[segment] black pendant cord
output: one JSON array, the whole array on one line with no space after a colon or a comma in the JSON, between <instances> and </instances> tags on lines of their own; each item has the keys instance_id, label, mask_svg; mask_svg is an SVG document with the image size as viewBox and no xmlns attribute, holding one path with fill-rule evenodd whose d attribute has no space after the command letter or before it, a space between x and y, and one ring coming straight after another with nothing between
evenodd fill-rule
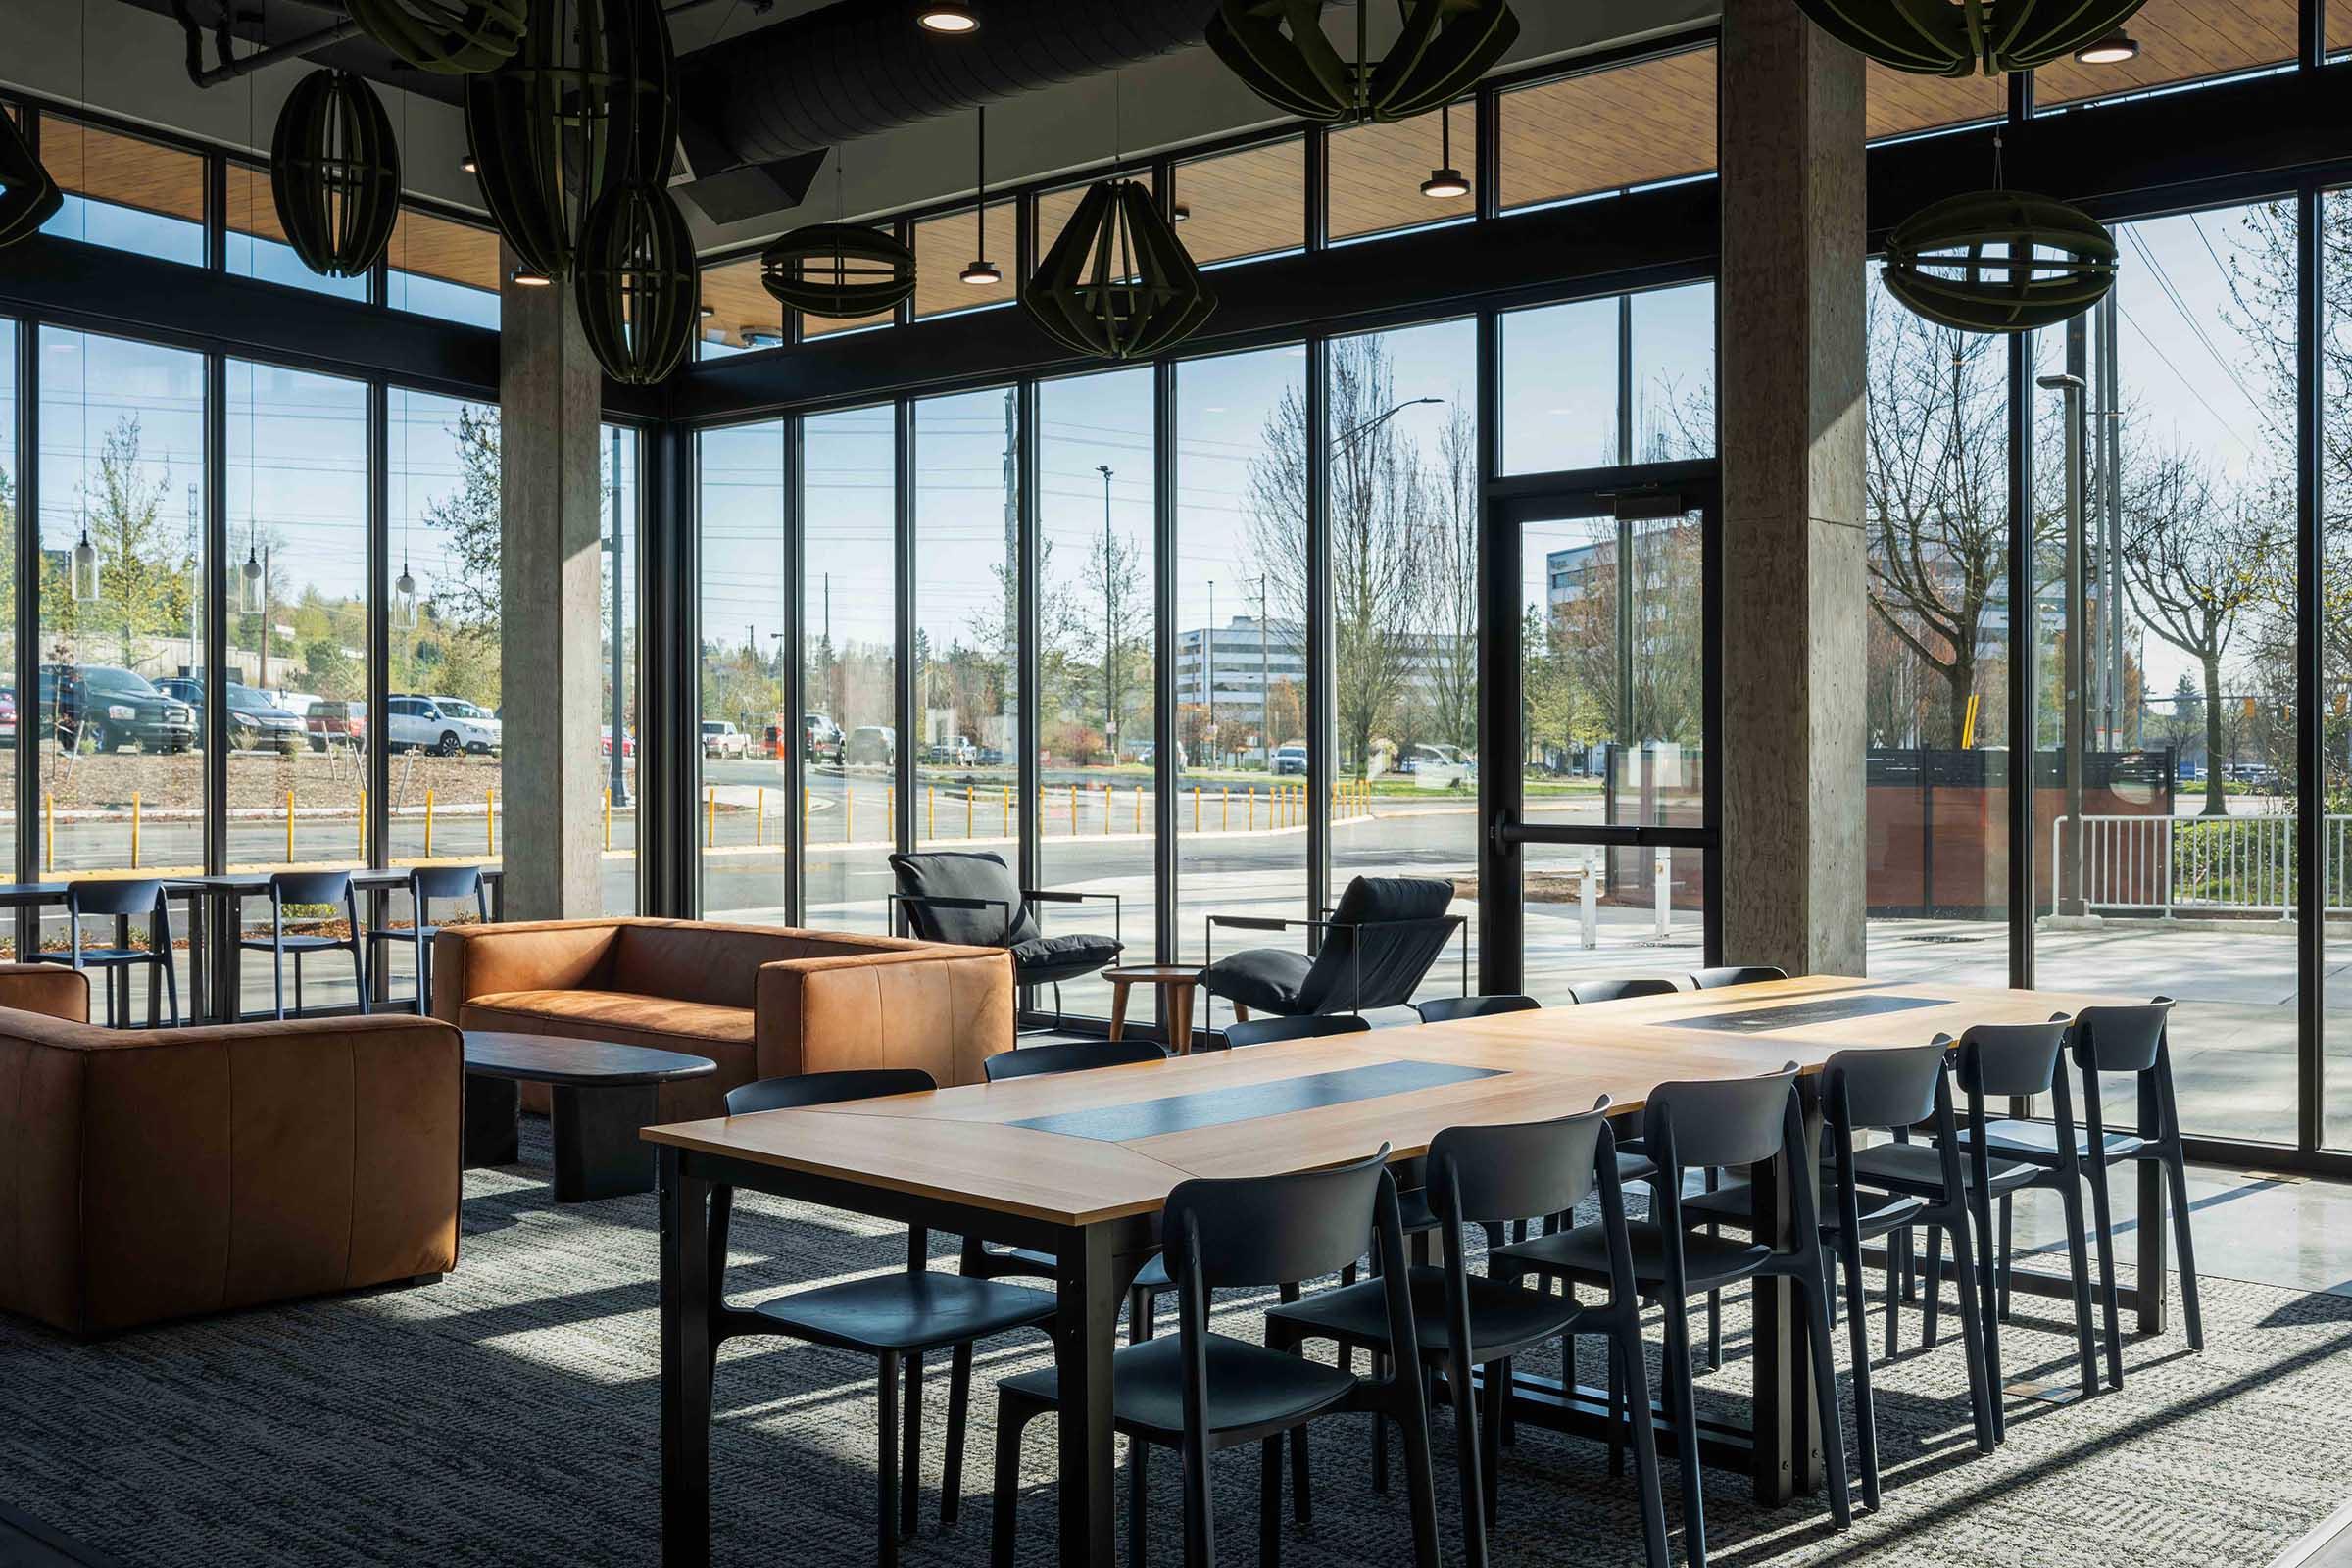
<instances>
[{"instance_id":1,"label":"black pendant cord","mask_svg":"<svg viewBox=\"0 0 2352 1568\"><path fill-rule=\"evenodd\" d=\"M986 194L986 105L981 105L977 111L976 153L976 234L975 263L986 263L987 249L985 234L987 199Z\"/></svg>"}]
</instances>

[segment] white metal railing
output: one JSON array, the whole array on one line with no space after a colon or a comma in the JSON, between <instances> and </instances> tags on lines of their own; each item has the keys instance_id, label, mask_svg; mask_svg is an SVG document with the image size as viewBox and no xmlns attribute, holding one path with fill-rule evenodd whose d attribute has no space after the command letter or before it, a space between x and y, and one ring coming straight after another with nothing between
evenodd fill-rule
<instances>
[{"instance_id":1,"label":"white metal railing","mask_svg":"<svg viewBox=\"0 0 2352 1568\"><path fill-rule=\"evenodd\" d=\"M2082 899L2093 910L2153 910L2165 915L2232 912L2291 918L2294 912L2295 817L2280 813L2219 817L2089 815L2081 818ZM2352 816L2330 815L2322 819L2322 866L2328 910L2352 910ZM2051 822L2051 872L2044 882L2056 900L2068 886L2066 856L2072 819L2062 815Z\"/></svg>"}]
</instances>

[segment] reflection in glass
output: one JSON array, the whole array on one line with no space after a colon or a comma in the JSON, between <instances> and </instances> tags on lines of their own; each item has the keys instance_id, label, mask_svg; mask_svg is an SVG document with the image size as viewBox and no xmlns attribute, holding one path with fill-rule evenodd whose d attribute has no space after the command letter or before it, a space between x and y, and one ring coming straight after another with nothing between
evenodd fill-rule
<instances>
[{"instance_id":1,"label":"reflection in glass","mask_svg":"<svg viewBox=\"0 0 2352 1568\"><path fill-rule=\"evenodd\" d=\"M897 709L895 418L888 405L807 417L803 422L802 514L805 539L802 612L803 682L808 711L823 716L824 750L808 762L807 847L802 875L807 925L882 932L891 929L889 855L897 848L899 734ZM707 635L726 636L728 628L707 628ZM756 620L745 632L757 639Z\"/></svg>"},{"instance_id":2,"label":"reflection in glass","mask_svg":"<svg viewBox=\"0 0 2352 1568\"><path fill-rule=\"evenodd\" d=\"M1018 774L1017 727L1019 547L1015 394L1009 387L920 401L914 405L915 473L915 719L920 726L914 837L918 848L971 848L1018 864L1017 815L1011 804Z\"/></svg>"},{"instance_id":3,"label":"reflection in glass","mask_svg":"<svg viewBox=\"0 0 2352 1568\"><path fill-rule=\"evenodd\" d=\"M703 911L708 918L789 924L788 858L794 806L786 794L785 754L799 730L785 707L787 578L784 468L787 422L772 421L706 430L698 436L702 546L700 710L703 733L703 790L698 798ZM822 786L811 771L810 786L837 790L838 780ZM826 830L811 822L812 842Z\"/></svg>"}]
</instances>

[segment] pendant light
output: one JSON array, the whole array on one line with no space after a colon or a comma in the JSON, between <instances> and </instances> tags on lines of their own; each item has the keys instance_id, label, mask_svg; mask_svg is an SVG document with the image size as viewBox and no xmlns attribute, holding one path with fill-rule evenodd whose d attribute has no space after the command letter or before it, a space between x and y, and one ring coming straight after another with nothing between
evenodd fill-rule
<instances>
[{"instance_id":1,"label":"pendant light","mask_svg":"<svg viewBox=\"0 0 2352 1568\"><path fill-rule=\"evenodd\" d=\"M25 141L12 117L0 110L0 247L33 233L62 207L64 194Z\"/></svg>"},{"instance_id":2,"label":"pendant light","mask_svg":"<svg viewBox=\"0 0 2352 1568\"><path fill-rule=\"evenodd\" d=\"M1879 64L1905 73L1963 78L1980 74L1988 76L2044 66L2115 37L2146 0L1797 0L1797 5L1820 29ZM2111 63L2128 55L2086 59L2085 63Z\"/></svg>"},{"instance_id":3,"label":"pendant light","mask_svg":"<svg viewBox=\"0 0 2352 1568\"><path fill-rule=\"evenodd\" d=\"M1521 28L1506 0L1401 0L1399 34L1384 58L1372 60L1367 49L1367 4L1356 5L1355 60L1346 59L1327 39L1320 24L1321 0L1220 0L1204 30L1211 51L1255 93L1285 113L1323 123L1389 122L1410 119L1456 99L1513 45Z\"/></svg>"},{"instance_id":4,"label":"pendant light","mask_svg":"<svg viewBox=\"0 0 2352 1568\"><path fill-rule=\"evenodd\" d=\"M915 22L926 31L947 35L964 35L976 31L979 25L979 17L971 0L922 0L915 10Z\"/></svg>"},{"instance_id":5,"label":"pendant light","mask_svg":"<svg viewBox=\"0 0 2352 1568\"><path fill-rule=\"evenodd\" d=\"M2089 65L2110 65L2126 63L2136 58L2140 50L2139 41L2118 28L2076 50L2074 57L2078 63Z\"/></svg>"},{"instance_id":6,"label":"pendant light","mask_svg":"<svg viewBox=\"0 0 2352 1568\"><path fill-rule=\"evenodd\" d=\"M80 539L72 552L71 564L71 589L73 601L78 604L95 604L102 598L98 556L87 532L86 500L80 511Z\"/></svg>"},{"instance_id":7,"label":"pendant light","mask_svg":"<svg viewBox=\"0 0 2352 1568\"><path fill-rule=\"evenodd\" d=\"M248 560L239 570L239 583L238 610L240 613L257 615L265 613L265 572L258 559L258 541L249 540ZM268 628L264 627L261 634L266 638Z\"/></svg>"},{"instance_id":8,"label":"pendant light","mask_svg":"<svg viewBox=\"0 0 2352 1568\"><path fill-rule=\"evenodd\" d=\"M372 87L356 74L320 68L296 86L283 105L272 138L270 176L273 204L286 241L310 271L331 277L365 276L384 251L399 212L401 172L399 148L388 117Z\"/></svg>"},{"instance_id":9,"label":"pendant light","mask_svg":"<svg viewBox=\"0 0 2352 1568\"><path fill-rule=\"evenodd\" d=\"M1003 282L1003 274L993 262L986 258L985 224L987 204L985 174L985 105L977 112L976 160L976 258L959 274L960 280L969 286L990 286Z\"/></svg>"},{"instance_id":10,"label":"pendant light","mask_svg":"<svg viewBox=\"0 0 2352 1568\"><path fill-rule=\"evenodd\" d=\"M1460 172L1452 167L1450 152L1450 104L1441 107L1441 164L1420 186L1421 193L1428 198L1444 200L1456 199L1470 195L1471 185Z\"/></svg>"},{"instance_id":11,"label":"pendant light","mask_svg":"<svg viewBox=\"0 0 2352 1568\"><path fill-rule=\"evenodd\" d=\"M404 557L402 568L394 583L390 616L393 629L404 632L415 630L418 624L419 612L417 586L406 556L404 540Z\"/></svg>"}]
</instances>

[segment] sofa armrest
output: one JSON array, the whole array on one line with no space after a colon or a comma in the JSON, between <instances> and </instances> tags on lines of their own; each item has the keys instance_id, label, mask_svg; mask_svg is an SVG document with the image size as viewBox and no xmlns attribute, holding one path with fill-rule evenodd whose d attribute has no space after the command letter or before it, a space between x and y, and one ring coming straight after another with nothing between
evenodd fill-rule
<instances>
[{"instance_id":1,"label":"sofa armrest","mask_svg":"<svg viewBox=\"0 0 2352 1568\"><path fill-rule=\"evenodd\" d=\"M882 1067L909 1067L929 1072L943 1086L982 1082L986 1057L1013 1048L1014 975L1007 951L939 944L918 950L777 961L760 966L756 988L756 1071L761 1077Z\"/></svg>"},{"instance_id":2,"label":"sofa armrest","mask_svg":"<svg viewBox=\"0 0 2352 1568\"><path fill-rule=\"evenodd\" d=\"M608 961L622 924L615 920L497 923L442 927L436 936L433 953L432 1016L454 1024L465 1002L481 995L526 990L588 989Z\"/></svg>"},{"instance_id":3,"label":"sofa armrest","mask_svg":"<svg viewBox=\"0 0 2352 1568\"><path fill-rule=\"evenodd\" d=\"M76 1023L88 1022L90 992L87 973L50 963L0 963L0 1007L38 1013Z\"/></svg>"}]
</instances>

